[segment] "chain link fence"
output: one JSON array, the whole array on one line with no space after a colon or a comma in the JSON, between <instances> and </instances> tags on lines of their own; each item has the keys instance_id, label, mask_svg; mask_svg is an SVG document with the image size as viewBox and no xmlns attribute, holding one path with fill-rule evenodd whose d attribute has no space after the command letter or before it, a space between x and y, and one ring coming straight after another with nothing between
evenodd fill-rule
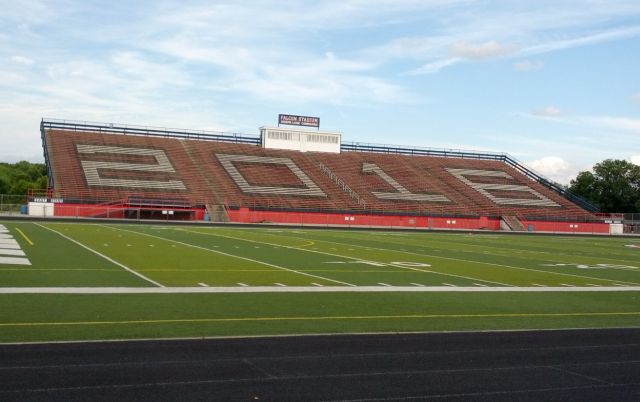
<instances>
[{"instance_id":1,"label":"chain link fence","mask_svg":"<svg viewBox=\"0 0 640 402\"><path fill-rule=\"evenodd\" d=\"M0 194L0 215L15 215L26 214L26 199L25 195L16 195Z\"/></svg>"}]
</instances>

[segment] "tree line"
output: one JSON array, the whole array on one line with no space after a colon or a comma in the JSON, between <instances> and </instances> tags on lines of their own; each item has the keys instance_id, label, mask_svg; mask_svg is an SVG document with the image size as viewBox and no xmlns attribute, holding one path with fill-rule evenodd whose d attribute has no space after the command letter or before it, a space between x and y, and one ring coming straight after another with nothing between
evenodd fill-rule
<instances>
[{"instance_id":1,"label":"tree line","mask_svg":"<svg viewBox=\"0 0 640 402\"><path fill-rule=\"evenodd\" d=\"M0 162L0 194L25 195L29 189L47 189L47 174L45 164L41 163L32 163L25 161L21 161L13 164L9 163Z\"/></svg>"},{"instance_id":2,"label":"tree line","mask_svg":"<svg viewBox=\"0 0 640 402\"><path fill-rule=\"evenodd\" d=\"M575 194L580 196L598 207L602 212L635 213L640 213L640 166L624 160L608 159L594 165L592 171L581 171L569 185L568 190Z\"/></svg>"}]
</instances>

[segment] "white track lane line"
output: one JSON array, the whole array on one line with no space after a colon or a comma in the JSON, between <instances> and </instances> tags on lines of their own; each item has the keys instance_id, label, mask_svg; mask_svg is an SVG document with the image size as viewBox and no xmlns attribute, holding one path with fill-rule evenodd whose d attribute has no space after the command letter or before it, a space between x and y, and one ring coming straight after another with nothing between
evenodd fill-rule
<instances>
[{"instance_id":1,"label":"white track lane line","mask_svg":"<svg viewBox=\"0 0 640 402\"><path fill-rule=\"evenodd\" d=\"M211 249L191 244L168 238L153 235L142 232L135 231L104 225L98 225L109 229L123 231L139 235L146 236L158 239L183 245L187 247L190 247L206 251L223 255L234 258L241 259L264 265L273 267L282 270L302 275L324 280L349 286L357 286L349 283L327 278L320 276L298 271L284 267L269 263L244 257L226 253L221 251Z\"/></svg>"},{"instance_id":2,"label":"white track lane line","mask_svg":"<svg viewBox=\"0 0 640 402\"><path fill-rule=\"evenodd\" d=\"M375 261L358 258L316 250L306 249L261 241L258 241L231 236L214 233L206 233L181 229L173 229L176 230L208 236L214 236L255 243L265 244L307 252L333 256L336 257L370 263L380 263L379 261ZM514 287L514 285L507 284L499 282L486 280L478 278L468 277L460 275L445 273L412 267L405 266L389 263L384 263L384 264L398 268L415 271L459 278L483 282L510 287ZM338 244L345 245L342 243L336 243ZM396 251L394 250L385 250L388 251ZM317 240L321 242L325 240Z\"/></svg>"},{"instance_id":3,"label":"white track lane line","mask_svg":"<svg viewBox=\"0 0 640 402\"><path fill-rule=\"evenodd\" d=\"M72 242L93 253L116 265L137 276L146 281L155 285L159 287L165 287L165 286L139 273L132 269L89 247L55 230L42 225L38 223L33 223L42 228L50 231L57 234L62 237Z\"/></svg>"}]
</instances>

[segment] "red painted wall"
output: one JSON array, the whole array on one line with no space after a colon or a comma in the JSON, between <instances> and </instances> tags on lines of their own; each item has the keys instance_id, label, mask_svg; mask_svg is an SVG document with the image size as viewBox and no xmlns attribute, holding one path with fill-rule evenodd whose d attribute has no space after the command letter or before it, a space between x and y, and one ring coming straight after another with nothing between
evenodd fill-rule
<instances>
[{"instance_id":1,"label":"red painted wall","mask_svg":"<svg viewBox=\"0 0 640 402\"><path fill-rule=\"evenodd\" d=\"M490 219L486 217L472 218L456 218L394 215L354 215L342 213L308 213L269 211L253 211L246 208L241 208L237 210L227 210L230 222L253 223L267 222L300 225L304 224L323 225L368 226L386 226L449 229L477 229L500 230L500 219ZM604 223L533 221L523 221L522 224L527 230L530 224L533 232L595 233L609 234L609 224ZM109 206L98 206L90 204L54 204L54 216L90 217L125 218L123 207ZM194 216L192 220L204 220L205 209L193 209Z\"/></svg>"},{"instance_id":2,"label":"red painted wall","mask_svg":"<svg viewBox=\"0 0 640 402\"><path fill-rule=\"evenodd\" d=\"M499 230L499 220L484 217L476 218L455 218L391 215L354 215L343 213L305 213L270 211L252 211L247 208L241 208L237 210L227 210L230 222L255 223L266 222L294 224L336 225L359 226L384 226L434 228L467 229L482 229Z\"/></svg>"},{"instance_id":3,"label":"red painted wall","mask_svg":"<svg viewBox=\"0 0 640 402\"><path fill-rule=\"evenodd\" d=\"M543 231L548 232L557 232L580 233L600 233L609 234L609 224L598 222L574 222L528 221L520 221L526 229L532 224L532 231L537 232Z\"/></svg>"},{"instance_id":4,"label":"red painted wall","mask_svg":"<svg viewBox=\"0 0 640 402\"><path fill-rule=\"evenodd\" d=\"M96 217L120 219L125 217L125 209L136 209L122 206L117 206L113 205L107 206L103 206L91 204L62 204L56 203L54 206L54 216L88 217ZM204 220L205 209L193 209L188 211L193 212L193 220ZM144 208L148 210L162 210L168 208ZM168 219L176 220L171 217Z\"/></svg>"}]
</instances>

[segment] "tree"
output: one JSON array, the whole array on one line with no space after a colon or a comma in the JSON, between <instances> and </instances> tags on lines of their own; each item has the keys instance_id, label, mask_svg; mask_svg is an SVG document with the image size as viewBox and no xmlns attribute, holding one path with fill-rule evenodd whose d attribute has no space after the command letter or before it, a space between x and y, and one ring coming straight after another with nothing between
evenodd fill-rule
<instances>
[{"instance_id":1,"label":"tree","mask_svg":"<svg viewBox=\"0 0 640 402\"><path fill-rule=\"evenodd\" d=\"M0 162L0 194L25 195L28 189L46 189L47 183L47 178L46 165L39 163L32 163L25 161L21 161L14 164Z\"/></svg>"},{"instance_id":2,"label":"tree","mask_svg":"<svg viewBox=\"0 0 640 402\"><path fill-rule=\"evenodd\" d=\"M640 166L623 160L616 160L608 159L595 165L592 172L586 171L580 172L575 179L571 181L569 189L572 193L581 196L597 206L604 212L640 212Z\"/></svg>"}]
</instances>

